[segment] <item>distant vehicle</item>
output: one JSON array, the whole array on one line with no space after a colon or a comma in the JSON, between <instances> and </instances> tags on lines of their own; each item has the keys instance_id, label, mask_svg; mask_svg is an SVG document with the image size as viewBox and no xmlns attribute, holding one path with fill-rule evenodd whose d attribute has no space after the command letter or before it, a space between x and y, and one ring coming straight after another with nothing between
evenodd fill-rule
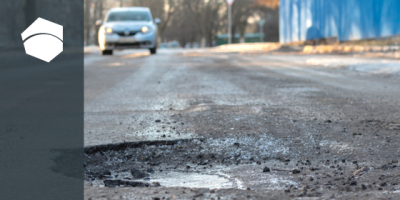
<instances>
[{"instance_id":1,"label":"distant vehicle","mask_svg":"<svg viewBox=\"0 0 400 200\"><path fill-rule=\"evenodd\" d=\"M186 43L184 47L184 48L189 49L191 48L191 43Z\"/></svg>"},{"instance_id":2,"label":"distant vehicle","mask_svg":"<svg viewBox=\"0 0 400 200\"><path fill-rule=\"evenodd\" d=\"M196 42L192 42L194 43L186 43L185 48L188 49L192 48L195 49L199 48L199 44Z\"/></svg>"},{"instance_id":3,"label":"distant vehicle","mask_svg":"<svg viewBox=\"0 0 400 200\"><path fill-rule=\"evenodd\" d=\"M174 40L175 41L165 42L161 43L160 45L160 49L170 49L177 48L181 48L181 46L179 42Z\"/></svg>"},{"instance_id":4,"label":"distant vehicle","mask_svg":"<svg viewBox=\"0 0 400 200\"><path fill-rule=\"evenodd\" d=\"M169 42L168 43L168 48L181 48L181 46L179 42L177 41L171 41Z\"/></svg>"},{"instance_id":5,"label":"distant vehicle","mask_svg":"<svg viewBox=\"0 0 400 200\"><path fill-rule=\"evenodd\" d=\"M160 45L160 49L167 49L168 48L168 44L166 43L161 43Z\"/></svg>"},{"instance_id":6,"label":"distant vehicle","mask_svg":"<svg viewBox=\"0 0 400 200\"><path fill-rule=\"evenodd\" d=\"M192 45L192 48L196 49L200 47L200 45L196 42L195 41Z\"/></svg>"},{"instance_id":7,"label":"distant vehicle","mask_svg":"<svg viewBox=\"0 0 400 200\"><path fill-rule=\"evenodd\" d=\"M153 22L153 18L149 8L141 7L125 7L123 8L116 8L109 10L104 21L99 20L95 23L100 26L98 37L100 49L101 49L102 55L112 55L114 49L149 49L152 55L157 53L157 26L161 21L157 17Z\"/></svg>"}]
</instances>

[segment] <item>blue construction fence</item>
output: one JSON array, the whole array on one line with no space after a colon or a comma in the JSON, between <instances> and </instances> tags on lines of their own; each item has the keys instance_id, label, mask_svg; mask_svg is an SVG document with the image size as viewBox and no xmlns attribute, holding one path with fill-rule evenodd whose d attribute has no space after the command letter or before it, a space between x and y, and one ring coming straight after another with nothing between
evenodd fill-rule
<instances>
[{"instance_id":1,"label":"blue construction fence","mask_svg":"<svg viewBox=\"0 0 400 200\"><path fill-rule=\"evenodd\" d=\"M287 43L326 38L336 37L338 41L343 41L367 39L383 37L387 37L400 34L400 0L280 0L280 43Z\"/></svg>"}]
</instances>

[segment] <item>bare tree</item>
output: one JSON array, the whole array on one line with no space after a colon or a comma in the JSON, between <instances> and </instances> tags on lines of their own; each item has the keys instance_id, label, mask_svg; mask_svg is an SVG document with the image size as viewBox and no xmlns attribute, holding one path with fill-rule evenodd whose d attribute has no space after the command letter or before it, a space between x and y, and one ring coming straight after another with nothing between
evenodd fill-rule
<instances>
[{"instance_id":1,"label":"bare tree","mask_svg":"<svg viewBox=\"0 0 400 200\"><path fill-rule=\"evenodd\" d=\"M171 22L172 17L177 10L179 5L181 2L181 0L167 0L167 7L168 7L165 11L164 9L164 14L161 14L157 13L156 16L160 16L157 18L160 18L162 22L161 23L159 26L159 34L161 38L162 36L165 31L165 30L169 24L170 20Z\"/></svg>"},{"instance_id":2,"label":"bare tree","mask_svg":"<svg viewBox=\"0 0 400 200\"><path fill-rule=\"evenodd\" d=\"M237 29L238 30L240 34L240 43L244 43L245 39L244 38L245 31L248 24L248 19L252 14L253 16L256 6L257 6L255 1L253 0L237 0L233 3L232 7L233 23L233 28L232 32L234 36Z\"/></svg>"},{"instance_id":3,"label":"bare tree","mask_svg":"<svg viewBox=\"0 0 400 200\"><path fill-rule=\"evenodd\" d=\"M275 15L273 16L270 14L277 14L274 12L279 5L279 0L235 0L232 6L233 18L232 34L235 35L236 31L239 31L240 37L240 44L245 42L244 34L245 36L246 28L248 25L248 18L254 15L258 15L262 17L262 18L266 18L267 23L267 27L271 28L271 25L273 25L274 30L278 31L279 27L275 27L277 22L279 26L279 19L275 19ZM271 24L272 20L274 20L275 24Z\"/></svg>"},{"instance_id":4,"label":"bare tree","mask_svg":"<svg viewBox=\"0 0 400 200\"><path fill-rule=\"evenodd\" d=\"M162 37L162 36L170 22L174 14L177 10L180 4L183 0L131 0L131 4L128 5L132 6L149 7L152 13L153 17L154 18L158 18L161 20L161 24L157 27L159 27L159 36Z\"/></svg>"},{"instance_id":5,"label":"bare tree","mask_svg":"<svg viewBox=\"0 0 400 200\"><path fill-rule=\"evenodd\" d=\"M213 33L213 28L216 27L216 23L219 23L219 12L224 4L225 2L222 0L207 0L209 1L201 0L193 0L187 1L187 0L183 2L183 7L189 11L187 20L191 20L194 23L199 27L201 39L201 47L205 47L207 42L207 34L212 35L208 37L212 37ZM208 40L209 44L212 42Z\"/></svg>"},{"instance_id":6,"label":"bare tree","mask_svg":"<svg viewBox=\"0 0 400 200\"><path fill-rule=\"evenodd\" d=\"M91 38L90 35L91 30L92 32L92 27L91 23L92 15L91 8L92 4L92 0L84 0L84 37L85 45L91 44L90 43Z\"/></svg>"},{"instance_id":7,"label":"bare tree","mask_svg":"<svg viewBox=\"0 0 400 200\"><path fill-rule=\"evenodd\" d=\"M266 41L277 42L279 41L279 7L280 3L279 0L256 0L257 6L260 16L266 20L265 26L263 31L265 34Z\"/></svg>"},{"instance_id":8,"label":"bare tree","mask_svg":"<svg viewBox=\"0 0 400 200\"><path fill-rule=\"evenodd\" d=\"M164 33L163 36L164 41L173 40L175 40L179 41L183 46L187 43L193 44L194 42L200 38L200 33L199 35L200 30L198 25L191 20L187 19L188 17L188 13L189 11L182 6L178 6L172 17L170 22L166 28Z\"/></svg>"}]
</instances>

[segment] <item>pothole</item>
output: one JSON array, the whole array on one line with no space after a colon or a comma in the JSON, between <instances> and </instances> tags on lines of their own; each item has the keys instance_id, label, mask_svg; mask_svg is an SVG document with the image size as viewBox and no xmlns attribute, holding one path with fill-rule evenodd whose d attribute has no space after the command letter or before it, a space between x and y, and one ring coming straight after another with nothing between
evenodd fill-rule
<instances>
[{"instance_id":1,"label":"pothole","mask_svg":"<svg viewBox=\"0 0 400 200\"><path fill-rule=\"evenodd\" d=\"M200 188L223 189L229 188L242 189L246 189L242 182L234 176L221 173L230 169L234 166L241 165L253 165L260 166L261 162L273 159L279 159L289 151L281 141L270 137L261 137L256 140L249 138L232 138L228 137L224 139L217 139L213 138L205 139L176 140L164 141L147 141L90 147L85 149L85 180L90 182L93 186L108 187L176 187ZM255 143L258 148L254 148Z\"/></svg>"},{"instance_id":2,"label":"pothole","mask_svg":"<svg viewBox=\"0 0 400 200\"><path fill-rule=\"evenodd\" d=\"M245 136L239 137L211 138L167 141L147 141L90 147L85 149L85 180L94 186L115 188L120 187L155 187L180 188L240 189L300 191L305 188L316 191L323 190L358 191L363 189L362 185L374 190L378 190L385 185L389 185L384 190L397 190L398 178L390 176L381 183L374 183L379 177L386 176L399 170L398 161L394 160L387 164L382 165L382 162L370 163L355 160L355 158L343 156L338 149L325 145L318 147L317 151L330 150L329 155L321 155L314 152L315 157L307 158L296 157L302 144L295 145L284 140L261 134L257 139ZM371 169L362 176L353 174L357 169L366 166ZM301 153L311 155L308 151L316 151L312 148L302 148Z\"/></svg>"}]
</instances>

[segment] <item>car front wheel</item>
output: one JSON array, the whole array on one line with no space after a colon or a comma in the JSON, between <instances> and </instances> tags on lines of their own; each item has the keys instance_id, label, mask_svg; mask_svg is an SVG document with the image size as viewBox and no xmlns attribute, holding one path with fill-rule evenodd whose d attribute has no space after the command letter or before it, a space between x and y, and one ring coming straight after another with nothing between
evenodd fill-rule
<instances>
[{"instance_id":1,"label":"car front wheel","mask_svg":"<svg viewBox=\"0 0 400 200\"><path fill-rule=\"evenodd\" d=\"M101 53L103 55L113 55L113 50L102 50Z\"/></svg>"},{"instance_id":2,"label":"car front wheel","mask_svg":"<svg viewBox=\"0 0 400 200\"><path fill-rule=\"evenodd\" d=\"M149 49L151 54L156 54L157 50L157 48L155 47L153 48L151 48Z\"/></svg>"}]
</instances>

